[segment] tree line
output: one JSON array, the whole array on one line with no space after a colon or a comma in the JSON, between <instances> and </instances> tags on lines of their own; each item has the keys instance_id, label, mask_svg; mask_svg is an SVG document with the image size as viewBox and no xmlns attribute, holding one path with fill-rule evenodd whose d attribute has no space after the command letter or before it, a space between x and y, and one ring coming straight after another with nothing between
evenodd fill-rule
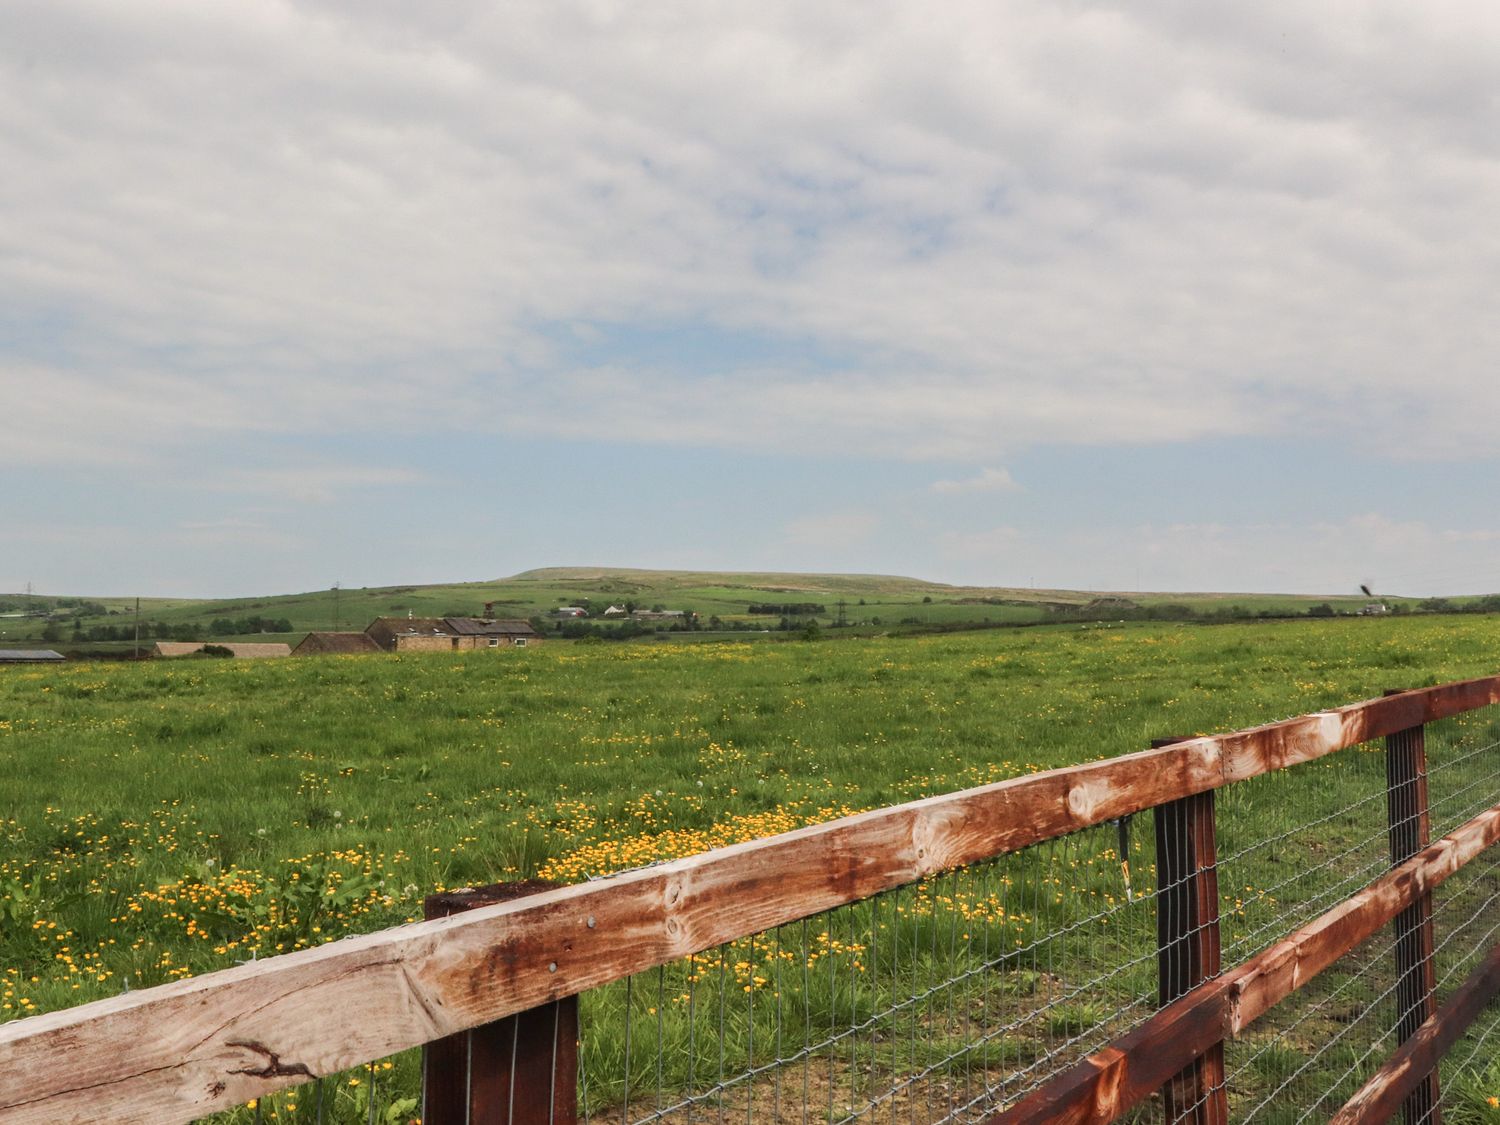
<instances>
[{"instance_id":1,"label":"tree line","mask_svg":"<svg viewBox=\"0 0 1500 1125\"><path fill-rule=\"evenodd\" d=\"M141 620L139 635L142 640L198 641L210 636L226 636L262 633L290 633L295 628L288 618L270 618L256 615L240 619L218 618L208 622L170 622ZM42 631L42 641L59 642L66 638L75 642L132 641L137 637L135 622L116 625L96 625L84 628L81 620L75 618L70 635L61 622L53 621Z\"/></svg>"}]
</instances>

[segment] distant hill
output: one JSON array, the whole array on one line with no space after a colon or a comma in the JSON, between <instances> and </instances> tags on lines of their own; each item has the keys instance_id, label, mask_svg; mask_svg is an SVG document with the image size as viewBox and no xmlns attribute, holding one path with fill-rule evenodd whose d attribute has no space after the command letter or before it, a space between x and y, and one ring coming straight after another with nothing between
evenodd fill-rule
<instances>
[{"instance_id":1,"label":"distant hill","mask_svg":"<svg viewBox=\"0 0 1500 1125\"><path fill-rule=\"evenodd\" d=\"M545 618L560 605L581 605L596 619L611 605L689 611L726 629L775 628L783 616L872 629L1035 623L1079 616L1190 616L1234 611L1235 616L1301 614L1327 603L1335 613L1353 613L1370 600L1358 595L1342 597L1216 593L1113 592L953 585L894 575L686 571L597 566L539 568L488 581L340 589L221 599L141 598L142 619L183 639L295 639L308 630L359 630L378 616L478 616L488 603L497 618ZM0 641L41 641L45 630L59 643L112 643L103 636L133 627L135 599L118 597L0 595ZM1411 599L1385 599L1396 608L1416 608Z\"/></svg>"}]
</instances>

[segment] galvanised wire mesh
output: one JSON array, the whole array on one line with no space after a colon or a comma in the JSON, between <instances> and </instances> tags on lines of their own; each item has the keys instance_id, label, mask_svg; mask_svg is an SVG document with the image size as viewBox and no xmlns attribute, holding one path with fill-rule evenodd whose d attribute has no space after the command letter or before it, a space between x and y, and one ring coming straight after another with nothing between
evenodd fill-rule
<instances>
[{"instance_id":1,"label":"galvanised wire mesh","mask_svg":"<svg viewBox=\"0 0 1500 1125\"><path fill-rule=\"evenodd\" d=\"M964 869L724 947L604 990L586 1004L583 1113L591 1121L960 1121L980 1119L1015 1102L1148 1017L1159 1006L1157 914L1182 908L1170 885L1158 891L1151 812ZM1392 865L1386 749L1382 740L1223 788L1216 793L1223 968L1230 968L1321 915L1383 874ZM1232 1120L1301 1121L1327 1115L1357 1089L1397 1044L1396 938L1389 928L1347 955L1226 1047L1226 1093ZM1500 707L1430 726L1428 746L1434 839L1500 801ZM1439 1002L1494 942L1496 857L1486 856L1441 887L1435 901ZM1196 1109L1185 1089L1168 1104L1153 1096L1132 1117L1186 1117ZM1187 943L1178 943L1161 967L1175 976L1171 961ZM1415 806L1393 810L1399 819L1415 817Z\"/></svg>"},{"instance_id":2,"label":"galvanised wire mesh","mask_svg":"<svg viewBox=\"0 0 1500 1125\"><path fill-rule=\"evenodd\" d=\"M1500 707L1487 707L1427 725L1426 738L1432 834L1436 839L1476 815L1500 803ZM1438 1004L1445 1002L1481 959L1500 942L1500 848L1494 848L1460 871L1434 893L1435 971ZM1438 1108L1449 1123L1500 1121L1500 1002L1492 1002L1449 1052L1440 1067Z\"/></svg>"},{"instance_id":3,"label":"galvanised wire mesh","mask_svg":"<svg viewBox=\"0 0 1500 1125\"><path fill-rule=\"evenodd\" d=\"M1390 867L1386 763L1384 745L1375 741L1223 788L1217 794L1223 961L1226 968L1240 963L1313 920L1370 883ZM1336 1109L1355 1087L1338 1096L1326 1082L1349 1039L1365 1033L1362 1014L1384 983L1367 975L1392 961L1360 948L1273 1009L1225 1047L1227 1101L1232 1121L1283 1122L1332 1100Z\"/></svg>"},{"instance_id":4,"label":"galvanised wire mesh","mask_svg":"<svg viewBox=\"0 0 1500 1125\"><path fill-rule=\"evenodd\" d=\"M1399 1044L1398 1026L1419 1024L1423 1014L1404 996L1397 979L1397 935L1389 926L1268 1013L1241 1040L1227 1044L1229 1107L1233 1120L1290 1122L1325 1119L1357 1091ZM1261 888L1245 881L1250 897L1242 925L1233 927L1226 895L1225 965L1232 964L1328 909L1380 875L1392 865L1385 752L1382 743L1373 743L1222 790L1221 796L1281 796L1297 825L1220 859L1221 877L1237 871L1285 869L1288 873ZM1432 839L1436 839L1500 802L1500 709L1492 707L1428 725L1425 734ZM1439 1005L1500 937L1500 851L1483 854L1444 883L1433 895L1434 967ZM1398 827L1414 825L1420 810L1404 790L1389 805ZM1456 1093L1454 1109L1479 1108ZM1323 808L1308 804L1321 791ZM1447 1070L1461 1070L1466 1064L1449 1061ZM1238 877L1223 881L1240 887Z\"/></svg>"},{"instance_id":5,"label":"galvanised wire mesh","mask_svg":"<svg viewBox=\"0 0 1500 1125\"><path fill-rule=\"evenodd\" d=\"M650 1122L977 1121L1030 1091L1145 1018L1157 1005L1156 938L1150 865L1136 826L1109 824L954 871L694 956L584 996L580 1112L589 1121Z\"/></svg>"},{"instance_id":6,"label":"galvanised wire mesh","mask_svg":"<svg viewBox=\"0 0 1500 1125\"><path fill-rule=\"evenodd\" d=\"M1445 1121L1458 1125L1494 1121L1496 1105L1489 1099L1500 1099L1500 1001L1489 1005L1480 1017L1446 1055L1441 1066L1439 1107Z\"/></svg>"}]
</instances>

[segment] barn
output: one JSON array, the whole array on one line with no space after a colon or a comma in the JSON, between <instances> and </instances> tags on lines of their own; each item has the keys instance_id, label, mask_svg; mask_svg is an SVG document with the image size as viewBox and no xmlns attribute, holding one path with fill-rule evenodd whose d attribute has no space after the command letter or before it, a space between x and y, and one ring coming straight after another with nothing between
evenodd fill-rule
<instances>
[{"instance_id":1,"label":"barn","mask_svg":"<svg viewBox=\"0 0 1500 1125\"><path fill-rule=\"evenodd\" d=\"M50 663L61 662L65 659L61 654L51 650L19 649L0 649L0 664L39 663Z\"/></svg>"},{"instance_id":2,"label":"barn","mask_svg":"<svg viewBox=\"0 0 1500 1125\"><path fill-rule=\"evenodd\" d=\"M383 651L375 639L366 632L309 632L293 651L292 655L345 655L375 653Z\"/></svg>"},{"instance_id":3,"label":"barn","mask_svg":"<svg viewBox=\"0 0 1500 1125\"><path fill-rule=\"evenodd\" d=\"M291 654L291 646L284 642L264 643L224 642L181 642L157 641L153 648L153 656L171 658L190 656L201 653L207 644L212 644L216 647L228 650L232 657L238 659L252 659L285 657Z\"/></svg>"}]
</instances>

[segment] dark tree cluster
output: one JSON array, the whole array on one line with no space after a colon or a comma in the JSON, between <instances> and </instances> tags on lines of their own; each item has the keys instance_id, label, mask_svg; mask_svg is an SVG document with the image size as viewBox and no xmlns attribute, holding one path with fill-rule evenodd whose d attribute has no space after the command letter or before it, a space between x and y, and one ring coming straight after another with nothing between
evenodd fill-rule
<instances>
[{"instance_id":1,"label":"dark tree cluster","mask_svg":"<svg viewBox=\"0 0 1500 1125\"><path fill-rule=\"evenodd\" d=\"M219 618L209 623L197 622L170 623L162 621L141 620L139 636L143 640L197 641L209 636L240 635L258 633L285 633L294 630L290 619L270 619L256 616L242 619ZM71 639L76 642L133 641L137 635L134 621L117 625L95 625L84 629L80 620L75 620ZM54 641L63 639L61 626L53 622L43 634L43 640Z\"/></svg>"},{"instance_id":2,"label":"dark tree cluster","mask_svg":"<svg viewBox=\"0 0 1500 1125\"><path fill-rule=\"evenodd\" d=\"M211 623L209 629L214 635L241 635L259 633L281 633L294 631L290 620L285 618L273 619L255 615L238 619L220 618L214 619Z\"/></svg>"}]
</instances>

